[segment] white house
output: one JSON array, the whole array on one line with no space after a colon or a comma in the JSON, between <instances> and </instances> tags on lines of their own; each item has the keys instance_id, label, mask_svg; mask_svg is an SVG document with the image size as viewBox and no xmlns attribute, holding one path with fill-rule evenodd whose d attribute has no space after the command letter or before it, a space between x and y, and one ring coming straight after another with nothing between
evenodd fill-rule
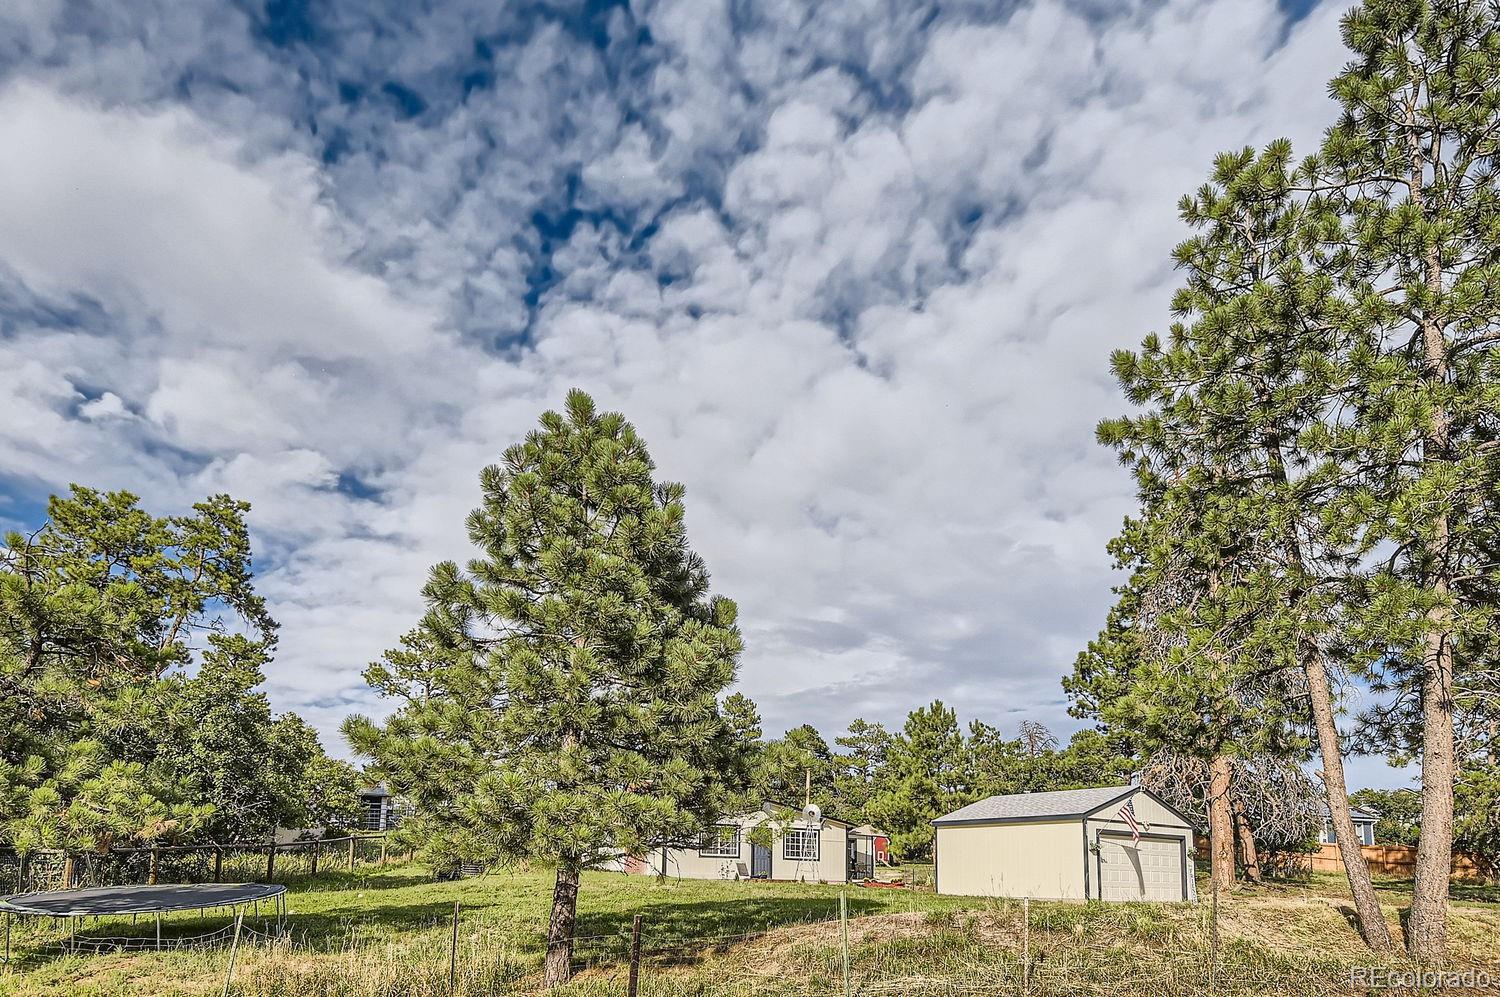
<instances>
[{"instance_id":1,"label":"white house","mask_svg":"<svg viewBox=\"0 0 1500 997\"><path fill-rule=\"evenodd\" d=\"M626 866L637 872L683 878L710 879L754 879L838 883L848 882L852 859L850 824L824 815L813 821L800 811L788 819L789 809L766 803L760 810L723 819L693 847L662 847ZM753 830L765 826L768 843L751 842Z\"/></svg>"}]
</instances>

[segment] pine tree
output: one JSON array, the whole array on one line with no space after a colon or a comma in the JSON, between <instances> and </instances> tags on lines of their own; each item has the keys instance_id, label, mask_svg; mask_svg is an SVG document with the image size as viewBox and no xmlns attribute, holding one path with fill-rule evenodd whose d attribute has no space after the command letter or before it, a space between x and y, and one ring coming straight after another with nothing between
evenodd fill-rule
<instances>
[{"instance_id":1,"label":"pine tree","mask_svg":"<svg viewBox=\"0 0 1500 997\"><path fill-rule=\"evenodd\" d=\"M1320 449L1325 425L1345 391L1347 373L1339 362L1348 344L1349 312L1316 253L1318 202L1298 195L1289 144L1278 140L1258 156L1248 149L1218 157L1210 181L1180 204L1183 219L1198 231L1173 254L1186 280L1172 302L1178 319L1166 344L1149 337L1138 354L1117 354L1115 367L1132 401L1153 406L1150 417L1114 426L1116 443L1141 446L1142 456L1156 449L1192 450L1212 462L1219 484L1236 492L1238 529L1255 538L1269 560L1261 574L1266 600L1284 608L1282 630L1263 626L1272 655L1296 659L1306 684L1309 715L1319 745L1325 791L1365 940L1378 952L1390 949L1390 940L1350 816L1326 644L1352 552L1332 542L1325 520L1347 477L1345 464Z\"/></svg>"},{"instance_id":2,"label":"pine tree","mask_svg":"<svg viewBox=\"0 0 1500 997\"><path fill-rule=\"evenodd\" d=\"M846 733L837 737L834 742L844 750L835 756L834 788L839 812L851 819L868 820L866 812L874 792L876 781L886 762L892 739L890 732L880 723L870 723L861 718L857 718L849 724Z\"/></svg>"},{"instance_id":3,"label":"pine tree","mask_svg":"<svg viewBox=\"0 0 1500 997\"><path fill-rule=\"evenodd\" d=\"M1485 551L1495 511L1496 433L1500 412L1500 194L1496 166L1500 150L1500 12L1483 0L1368 0L1345 15L1341 33L1354 58L1329 87L1343 111L1307 172L1327 192L1319 225L1344 297L1358 304L1357 345L1346 353L1352 419L1330 422L1328 450L1345 454L1360 474L1347 502L1348 527L1359 553L1381 558L1356 622L1372 668L1391 687L1416 694L1422 758L1422 824L1409 925L1410 953L1419 960L1438 962L1445 956L1455 781L1455 705L1476 650L1491 645L1499 617L1491 597L1496 567Z\"/></svg>"},{"instance_id":4,"label":"pine tree","mask_svg":"<svg viewBox=\"0 0 1500 997\"><path fill-rule=\"evenodd\" d=\"M367 672L373 687L404 702L384 727L357 717L345 726L352 743L373 761L372 772L416 805L415 825L438 836L429 846L480 857L532 857L552 863L556 871L545 961L545 982L554 987L569 979L580 873L601 860L695 838L717 818L733 791L743 787L747 751L719 708L718 696L733 681L741 645L732 601L708 595L708 572L686 541L682 486L653 481L654 466L641 438L621 414L597 412L588 394L570 391L564 413L546 412L535 430L480 476L484 502L467 518L469 537L480 553L466 567L439 563L424 590L430 607L415 635Z\"/></svg>"},{"instance_id":5,"label":"pine tree","mask_svg":"<svg viewBox=\"0 0 1500 997\"><path fill-rule=\"evenodd\" d=\"M891 848L904 859L929 855L934 835L930 821L971 801L971 777L967 770L965 744L953 710L936 701L909 714L901 732L894 736L887 753L887 766L879 779L869 807L871 818L891 834Z\"/></svg>"},{"instance_id":6,"label":"pine tree","mask_svg":"<svg viewBox=\"0 0 1500 997\"><path fill-rule=\"evenodd\" d=\"M32 535L10 534L0 552L0 838L22 851L38 847L98 848L121 842L149 842L188 837L209 828L220 804L212 787L184 783L168 765L181 763L181 744L153 720L186 689L206 688L225 655L261 661L274 645L276 628L253 586L245 504L217 495L195 505L190 515L155 517L141 509L134 495L73 486L69 495L50 498L47 522ZM266 769L265 743L252 738L227 752L234 765ZM202 650L208 674L200 682L183 671ZM239 616L244 633L226 634L225 608ZM209 648L194 643L206 631ZM270 804L266 817L279 818Z\"/></svg>"}]
</instances>

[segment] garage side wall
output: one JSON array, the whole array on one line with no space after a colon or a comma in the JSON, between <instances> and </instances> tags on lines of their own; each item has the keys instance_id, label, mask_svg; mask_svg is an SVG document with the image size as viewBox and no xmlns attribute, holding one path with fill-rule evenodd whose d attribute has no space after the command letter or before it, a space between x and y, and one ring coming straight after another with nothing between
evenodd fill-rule
<instances>
[{"instance_id":1,"label":"garage side wall","mask_svg":"<svg viewBox=\"0 0 1500 997\"><path fill-rule=\"evenodd\" d=\"M1083 831L1079 820L1041 822L937 826L936 837L938 892L949 895L1028 897L1040 899L1085 899Z\"/></svg>"}]
</instances>

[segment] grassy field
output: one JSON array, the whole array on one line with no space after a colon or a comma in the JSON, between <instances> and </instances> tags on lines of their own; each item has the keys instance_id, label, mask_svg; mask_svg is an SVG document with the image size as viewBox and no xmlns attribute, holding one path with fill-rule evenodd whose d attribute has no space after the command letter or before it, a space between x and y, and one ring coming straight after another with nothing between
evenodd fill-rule
<instances>
[{"instance_id":1,"label":"grassy field","mask_svg":"<svg viewBox=\"0 0 1500 997\"><path fill-rule=\"evenodd\" d=\"M1278 883L1228 896L1221 906L1216 960L1208 906L1033 903L1027 920L1020 902L941 897L926 892L849 888L851 986L863 996L1073 993L1162 997L1203 993L1314 995L1364 992L1349 984L1349 967L1369 962L1346 918L1347 898L1337 877L1321 876L1304 883ZM498 873L459 882L435 883L416 865L363 874L330 876L292 887L293 934L289 942L250 944L241 950L233 992L248 997L359 997L450 994L447 963L454 901L460 906L457 994L530 993L536 988L551 878L543 872ZM580 899L579 976L569 995L623 994L631 919L641 913L645 922L642 994L753 997L842 993L842 958L837 917L840 888L814 885L655 880L600 873L586 875ZM0 995L221 994L228 957L224 949L75 956L33 950L52 937L32 927L12 939L26 957L0 976ZM1455 964L1483 968L1500 982L1500 889L1460 886L1452 917ZM1393 929L1398 930L1403 883L1383 883L1382 894ZM168 918L163 935L204 930L195 913ZM87 933L120 934L129 924L88 925Z\"/></svg>"}]
</instances>

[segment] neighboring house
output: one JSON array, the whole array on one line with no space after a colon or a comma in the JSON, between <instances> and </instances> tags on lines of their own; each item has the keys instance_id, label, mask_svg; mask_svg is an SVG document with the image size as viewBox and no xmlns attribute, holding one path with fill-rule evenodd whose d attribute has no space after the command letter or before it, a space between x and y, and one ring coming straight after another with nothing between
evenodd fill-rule
<instances>
[{"instance_id":1,"label":"neighboring house","mask_svg":"<svg viewBox=\"0 0 1500 997\"><path fill-rule=\"evenodd\" d=\"M706 879L769 879L773 880L842 883L848 881L855 852L851 845L851 824L824 816L812 823L799 811L789 820L776 817L789 811L774 804L767 804L757 811L723 819L692 848L663 847L638 858L620 860L623 871L685 878ZM770 844L752 843L752 832L765 824L769 832Z\"/></svg>"},{"instance_id":2,"label":"neighboring house","mask_svg":"<svg viewBox=\"0 0 1500 997\"><path fill-rule=\"evenodd\" d=\"M1375 843L1375 827L1379 820L1379 815L1351 806L1351 813L1359 842L1363 845L1372 847ZM1328 805L1325 801L1322 805L1323 825L1319 843L1328 844L1337 844L1337 838L1332 824Z\"/></svg>"},{"instance_id":3,"label":"neighboring house","mask_svg":"<svg viewBox=\"0 0 1500 997\"><path fill-rule=\"evenodd\" d=\"M359 790L357 794L360 805L360 821L359 830L367 832L380 832L394 829L399 823L399 814L396 801L383 785L379 785Z\"/></svg>"},{"instance_id":4,"label":"neighboring house","mask_svg":"<svg viewBox=\"0 0 1500 997\"><path fill-rule=\"evenodd\" d=\"M1069 899L1188 901L1197 899L1193 871L1194 833L1189 820L1159 797L1138 785L994 796L935 819L934 876L936 891L941 894ZM1123 810L1129 805L1140 833L1137 840Z\"/></svg>"}]
</instances>

